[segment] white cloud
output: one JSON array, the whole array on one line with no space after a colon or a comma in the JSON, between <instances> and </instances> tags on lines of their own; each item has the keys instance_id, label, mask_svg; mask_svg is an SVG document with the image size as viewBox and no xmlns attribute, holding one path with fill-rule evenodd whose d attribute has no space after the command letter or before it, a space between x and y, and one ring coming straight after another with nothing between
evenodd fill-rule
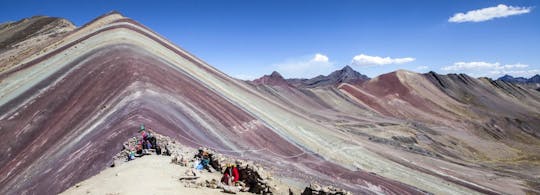
<instances>
[{"instance_id":1,"label":"white cloud","mask_svg":"<svg viewBox=\"0 0 540 195\"><path fill-rule=\"evenodd\" d=\"M381 57L377 56L371 56L363 54L358 55L354 56L351 63L354 65L364 66L377 65L399 64L401 64L411 62L415 60L415 58L408 57L402 58Z\"/></svg>"},{"instance_id":2,"label":"white cloud","mask_svg":"<svg viewBox=\"0 0 540 195\"><path fill-rule=\"evenodd\" d=\"M465 70L476 69L493 68L500 67L500 65L497 61L497 63L492 63L484 62L478 61L480 62L457 62L452 65L448 66L442 68L442 70L449 71L456 71Z\"/></svg>"},{"instance_id":3,"label":"white cloud","mask_svg":"<svg viewBox=\"0 0 540 195\"><path fill-rule=\"evenodd\" d=\"M525 68L529 67L529 65L523 64L513 64L509 65L504 65L496 68L501 69L505 69L520 68Z\"/></svg>"},{"instance_id":4,"label":"white cloud","mask_svg":"<svg viewBox=\"0 0 540 195\"><path fill-rule=\"evenodd\" d=\"M490 76L494 76L499 77L506 74L517 77L525 77L527 78L533 76L537 74L540 74L540 69L532 69L530 70L498 70L490 71L489 74Z\"/></svg>"},{"instance_id":5,"label":"white cloud","mask_svg":"<svg viewBox=\"0 0 540 195\"><path fill-rule=\"evenodd\" d=\"M528 13L533 9L530 7L521 7L509 6L502 4L497 5L499 6L468 11L467 13L457 13L453 16L448 19L449 22L459 23L466 22L479 22L491 20L497 18L501 18L510 16L515 15L519 15Z\"/></svg>"},{"instance_id":6,"label":"white cloud","mask_svg":"<svg viewBox=\"0 0 540 195\"><path fill-rule=\"evenodd\" d=\"M312 60L316 62L328 62L329 60L330 59L326 56L322 54L318 53L316 55L315 53L315 57Z\"/></svg>"},{"instance_id":7,"label":"white cloud","mask_svg":"<svg viewBox=\"0 0 540 195\"><path fill-rule=\"evenodd\" d=\"M429 69L429 67L427 66L419 66L414 69L417 71L425 71Z\"/></svg>"},{"instance_id":8,"label":"white cloud","mask_svg":"<svg viewBox=\"0 0 540 195\"><path fill-rule=\"evenodd\" d=\"M529 65L520 63L514 64L507 64L503 65L498 62L493 63L480 61L474 61L472 62L457 62L452 65L443 67L440 69L446 72L455 72L466 73L475 76L484 76L497 77L502 75L507 74L514 76L530 76L536 74L540 70L534 69L526 69Z\"/></svg>"},{"instance_id":9,"label":"white cloud","mask_svg":"<svg viewBox=\"0 0 540 195\"><path fill-rule=\"evenodd\" d=\"M277 63L279 64L274 65L277 71L281 73L285 78L311 78L320 75L325 75L336 69L333 62L331 62L327 56L323 54L318 53L313 55L290 59L282 63Z\"/></svg>"},{"instance_id":10,"label":"white cloud","mask_svg":"<svg viewBox=\"0 0 540 195\"><path fill-rule=\"evenodd\" d=\"M480 61L475 61L471 62L457 62L452 65L448 66L442 68L442 70L449 71L473 70L484 69L490 69L501 70L506 69L521 68L525 68L529 67L529 65L523 64L517 63L519 64L512 64L502 65L498 62L492 63Z\"/></svg>"}]
</instances>

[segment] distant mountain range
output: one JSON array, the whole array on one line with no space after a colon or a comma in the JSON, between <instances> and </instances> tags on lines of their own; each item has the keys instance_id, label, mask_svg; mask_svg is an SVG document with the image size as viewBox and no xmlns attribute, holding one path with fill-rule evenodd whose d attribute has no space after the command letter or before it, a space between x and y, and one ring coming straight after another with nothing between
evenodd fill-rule
<instances>
[{"instance_id":1,"label":"distant mountain range","mask_svg":"<svg viewBox=\"0 0 540 195\"><path fill-rule=\"evenodd\" d=\"M504 81L512 83L540 83L540 76L538 73L530 78L518 77L514 77L510 75L505 75L497 79L497 80Z\"/></svg>"},{"instance_id":2,"label":"distant mountain range","mask_svg":"<svg viewBox=\"0 0 540 195\"><path fill-rule=\"evenodd\" d=\"M329 86L335 86L341 83L359 84L370 79L369 77L358 72L351 68L351 67L347 65L340 70L337 70L333 72L326 76L320 75L310 79L300 78L284 79L279 73L275 71L270 74L254 80L252 82L256 84L277 85L291 85L297 87L305 87L309 88Z\"/></svg>"},{"instance_id":3,"label":"distant mountain range","mask_svg":"<svg viewBox=\"0 0 540 195\"><path fill-rule=\"evenodd\" d=\"M291 86L305 88L328 87L336 86L343 83L354 84L360 84L371 79L369 77L358 72L353 69L347 64L346 66L339 70L333 72L326 76L322 75L317 76L309 79L305 78L293 78L285 79L281 74L274 70L270 75L266 75L254 80L250 82L257 85L284 86ZM534 89L540 91L540 75L538 74L529 78L519 77L514 77L510 75L505 75L495 80L497 81L503 81L509 83L517 84L524 87ZM432 74L437 74L434 72L429 72Z\"/></svg>"}]
</instances>

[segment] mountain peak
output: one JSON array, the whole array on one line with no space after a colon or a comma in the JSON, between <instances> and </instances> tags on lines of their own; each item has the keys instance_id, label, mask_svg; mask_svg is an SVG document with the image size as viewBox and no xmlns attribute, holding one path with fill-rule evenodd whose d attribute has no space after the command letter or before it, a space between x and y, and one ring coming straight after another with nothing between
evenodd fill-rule
<instances>
[{"instance_id":1,"label":"mountain peak","mask_svg":"<svg viewBox=\"0 0 540 195\"><path fill-rule=\"evenodd\" d=\"M513 79L514 77L510 75L506 74L501 77L498 79Z\"/></svg>"},{"instance_id":2,"label":"mountain peak","mask_svg":"<svg viewBox=\"0 0 540 195\"><path fill-rule=\"evenodd\" d=\"M260 78L253 80L252 82L259 85L263 85L282 86L286 86L290 84L285 80L281 74L276 71L274 71L269 75L265 75Z\"/></svg>"},{"instance_id":3,"label":"mountain peak","mask_svg":"<svg viewBox=\"0 0 540 195\"><path fill-rule=\"evenodd\" d=\"M537 74L533 76L526 81L529 83L540 83L540 75L538 74Z\"/></svg>"},{"instance_id":4,"label":"mountain peak","mask_svg":"<svg viewBox=\"0 0 540 195\"><path fill-rule=\"evenodd\" d=\"M370 78L358 72L353 69L348 65L345 66L345 67L338 71L335 71L328 76L331 77L337 78L337 82L335 84L341 83L343 82L347 82L359 80L367 80Z\"/></svg>"},{"instance_id":5,"label":"mountain peak","mask_svg":"<svg viewBox=\"0 0 540 195\"><path fill-rule=\"evenodd\" d=\"M270 77L275 78L282 78L283 79L282 75L278 72L277 71L273 71L270 75Z\"/></svg>"},{"instance_id":6,"label":"mountain peak","mask_svg":"<svg viewBox=\"0 0 540 195\"><path fill-rule=\"evenodd\" d=\"M342 83L350 83L354 84L363 82L364 81L369 80L369 77L358 72L348 65L347 65L342 68L342 69L334 71L327 76L320 75L316 77L309 79L303 80L301 85L309 87L313 87L328 86L336 85Z\"/></svg>"},{"instance_id":7,"label":"mountain peak","mask_svg":"<svg viewBox=\"0 0 540 195\"><path fill-rule=\"evenodd\" d=\"M347 65L345 66L340 70L348 72L354 72L354 69L351 69L353 68L348 65Z\"/></svg>"}]
</instances>

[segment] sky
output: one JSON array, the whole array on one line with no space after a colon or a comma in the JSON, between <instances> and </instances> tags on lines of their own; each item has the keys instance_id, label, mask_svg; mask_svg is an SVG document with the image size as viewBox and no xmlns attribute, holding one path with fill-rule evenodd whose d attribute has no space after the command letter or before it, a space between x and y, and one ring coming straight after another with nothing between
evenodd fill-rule
<instances>
[{"instance_id":1,"label":"sky","mask_svg":"<svg viewBox=\"0 0 540 195\"><path fill-rule=\"evenodd\" d=\"M325 75L346 65L371 77L401 69L419 72L434 71L441 74L454 73L465 73L475 77L485 76L495 78L506 74L529 77L540 72L540 0L499 1L495 0L424 0L420 1L388 0L367 1L317 0L272 1L252 0L208 1L204 0L188 1L156 1L98 0L94 1L26 0L8 1L2 0L0 8L0 22L13 21L36 15L45 15L65 18L80 26L105 13L115 10L142 23L213 66L232 76L243 79L253 79L276 70L287 78L310 78L321 74Z\"/></svg>"}]
</instances>

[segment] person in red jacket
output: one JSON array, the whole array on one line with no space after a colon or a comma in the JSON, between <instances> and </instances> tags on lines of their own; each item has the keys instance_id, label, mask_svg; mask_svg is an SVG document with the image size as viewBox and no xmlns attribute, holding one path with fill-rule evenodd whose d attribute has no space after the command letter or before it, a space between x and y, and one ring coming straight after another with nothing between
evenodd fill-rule
<instances>
[{"instance_id":1,"label":"person in red jacket","mask_svg":"<svg viewBox=\"0 0 540 195\"><path fill-rule=\"evenodd\" d=\"M229 168L229 164L227 164L227 166L225 170L221 179L221 182L225 184L226 185L231 185L232 181L231 182L232 178L231 180L232 171L230 167Z\"/></svg>"},{"instance_id":2,"label":"person in red jacket","mask_svg":"<svg viewBox=\"0 0 540 195\"><path fill-rule=\"evenodd\" d=\"M238 182L240 177L239 174L238 167L237 169L236 165L232 165L232 171L233 179L233 183L234 183Z\"/></svg>"},{"instance_id":3,"label":"person in red jacket","mask_svg":"<svg viewBox=\"0 0 540 195\"><path fill-rule=\"evenodd\" d=\"M236 166L232 164L228 164L223 176L221 180L221 182L231 186L235 183L239 181L240 175L239 177L239 172Z\"/></svg>"}]
</instances>

